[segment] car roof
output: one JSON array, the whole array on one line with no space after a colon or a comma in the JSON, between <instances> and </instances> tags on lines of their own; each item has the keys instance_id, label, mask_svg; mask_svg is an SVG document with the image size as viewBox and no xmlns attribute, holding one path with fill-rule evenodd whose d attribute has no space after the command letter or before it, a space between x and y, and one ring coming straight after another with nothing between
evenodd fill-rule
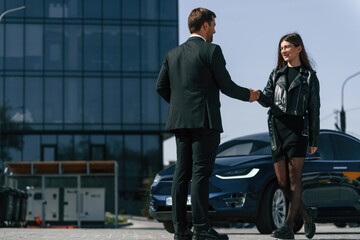
<instances>
[{"instance_id":1,"label":"car roof","mask_svg":"<svg viewBox=\"0 0 360 240\"><path fill-rule=\"evenodd\" d=\"M268 132L259 132L261 133L250 134L235 138L228 141L227 142L231 141L250 140L256 140L261 141L270 142L270 137ZM320 134L331 134L345 136L354 140L360 142L360 140L357 138L349 134L342 132L334 130L328 129L320 129Z\"/></svg>"},{"instance_id":2,"label":"car roof","mask_svg":"<svg viewBox=\"0 0 360 240\"><path fill-rule=\"evenodd\" d=\"M257 140L269 142L270 140L269 133L267 132L261 132L263 133L258 133L246 135L229 140L229 141L240 140Z\"/></svg>"}]
</instances>

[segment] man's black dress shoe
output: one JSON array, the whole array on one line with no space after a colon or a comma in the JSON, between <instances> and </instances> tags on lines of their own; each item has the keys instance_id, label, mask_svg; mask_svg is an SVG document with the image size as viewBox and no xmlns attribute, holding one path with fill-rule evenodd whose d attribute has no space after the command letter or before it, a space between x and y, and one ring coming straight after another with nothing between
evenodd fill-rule
<instances>
[{"instance_id":1,"label":"man's black dress shoe","mask_svg":"<svg viewBox=\"0 0 360 240\"><path fill-rule=\"evenodd\" d=\"M177 233L175 233L174 238L174 240L192 240L193 233L189 230L185 230L185 231Z\"/></svg>"},{"instance_id":2,"label":"man's black dress shoe","mask_svg":"<svg viewBox=\"0 0 360 240\"><path fill-rule=\"evenodd\" d=\"M194 226L193 240L227 240L229 239L227 235L225 234L221 234L219 233L211 227L209 226Z\"/></svg>"}]
</instances>

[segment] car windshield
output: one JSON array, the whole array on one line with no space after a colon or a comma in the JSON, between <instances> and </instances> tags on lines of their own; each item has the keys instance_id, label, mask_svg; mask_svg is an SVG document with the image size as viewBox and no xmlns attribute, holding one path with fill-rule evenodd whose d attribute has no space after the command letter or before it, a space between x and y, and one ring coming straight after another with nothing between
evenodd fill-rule
<instances>
[{"instance_id":1,"label":"car windshield","mask_svg":"<svg viewBox=\"0 0 360 240\"><path fill-rule=\"evenodd\" d=\"M245 140L239 141L234 140L223 144L220 146L218 152L217 157L241 156L248 155L267 155L271 154L271 151L270 146L268 142L249 140Z\"/></svg>"}]
</instances>

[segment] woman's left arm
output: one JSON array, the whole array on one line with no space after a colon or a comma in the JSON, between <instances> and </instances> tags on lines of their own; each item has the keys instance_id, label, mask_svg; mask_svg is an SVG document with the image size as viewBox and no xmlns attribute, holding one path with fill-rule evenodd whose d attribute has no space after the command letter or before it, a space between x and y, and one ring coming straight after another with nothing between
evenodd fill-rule
<instances>
[{"instance_id":1,"label":"woman's left arm","mask_svg":"<svg viewBox=\"0 0 360 240\"><path fill-rule=\"evenodd\" d=\"M309 145L313 147L318 146L318 138L320 127L320 90L319 81L316 75L316 72L311 72L310 74L312 75L309 82L309 99L308 104L309 126Z\"/></svg>"}]
</instances>

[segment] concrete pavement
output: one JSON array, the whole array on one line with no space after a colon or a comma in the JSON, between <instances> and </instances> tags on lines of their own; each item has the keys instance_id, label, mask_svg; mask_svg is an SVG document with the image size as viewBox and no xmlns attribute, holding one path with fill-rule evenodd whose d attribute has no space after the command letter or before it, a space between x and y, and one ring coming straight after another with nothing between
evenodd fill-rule
<instances>
[{"instance_id":1,"label":"concrete pavement","mask_svg":"<svg viewBox=\"0 0 360 240\"><path fill-rule=\"evenodd\" d=\"M37 228L0 228L0 239L3 240L123 240L161 240L163 239L172 240L174 236L164 230L162 224L155 221L139 217L129 217L130 225L125 225L116 229L109 229L99 228L93 229L83 228L79 229ZM338 228L331 224L317 224L317 233L313 239L334 240L360 240L360 227L354 227ZM217 232L228 233L230 240L257 240L274 239L267 235L263 235L259 234L256 228L216 228ZM295 235L295 239L302 240L306 240L302 229L299 233Z\"/></svg>"}]
</instances>

